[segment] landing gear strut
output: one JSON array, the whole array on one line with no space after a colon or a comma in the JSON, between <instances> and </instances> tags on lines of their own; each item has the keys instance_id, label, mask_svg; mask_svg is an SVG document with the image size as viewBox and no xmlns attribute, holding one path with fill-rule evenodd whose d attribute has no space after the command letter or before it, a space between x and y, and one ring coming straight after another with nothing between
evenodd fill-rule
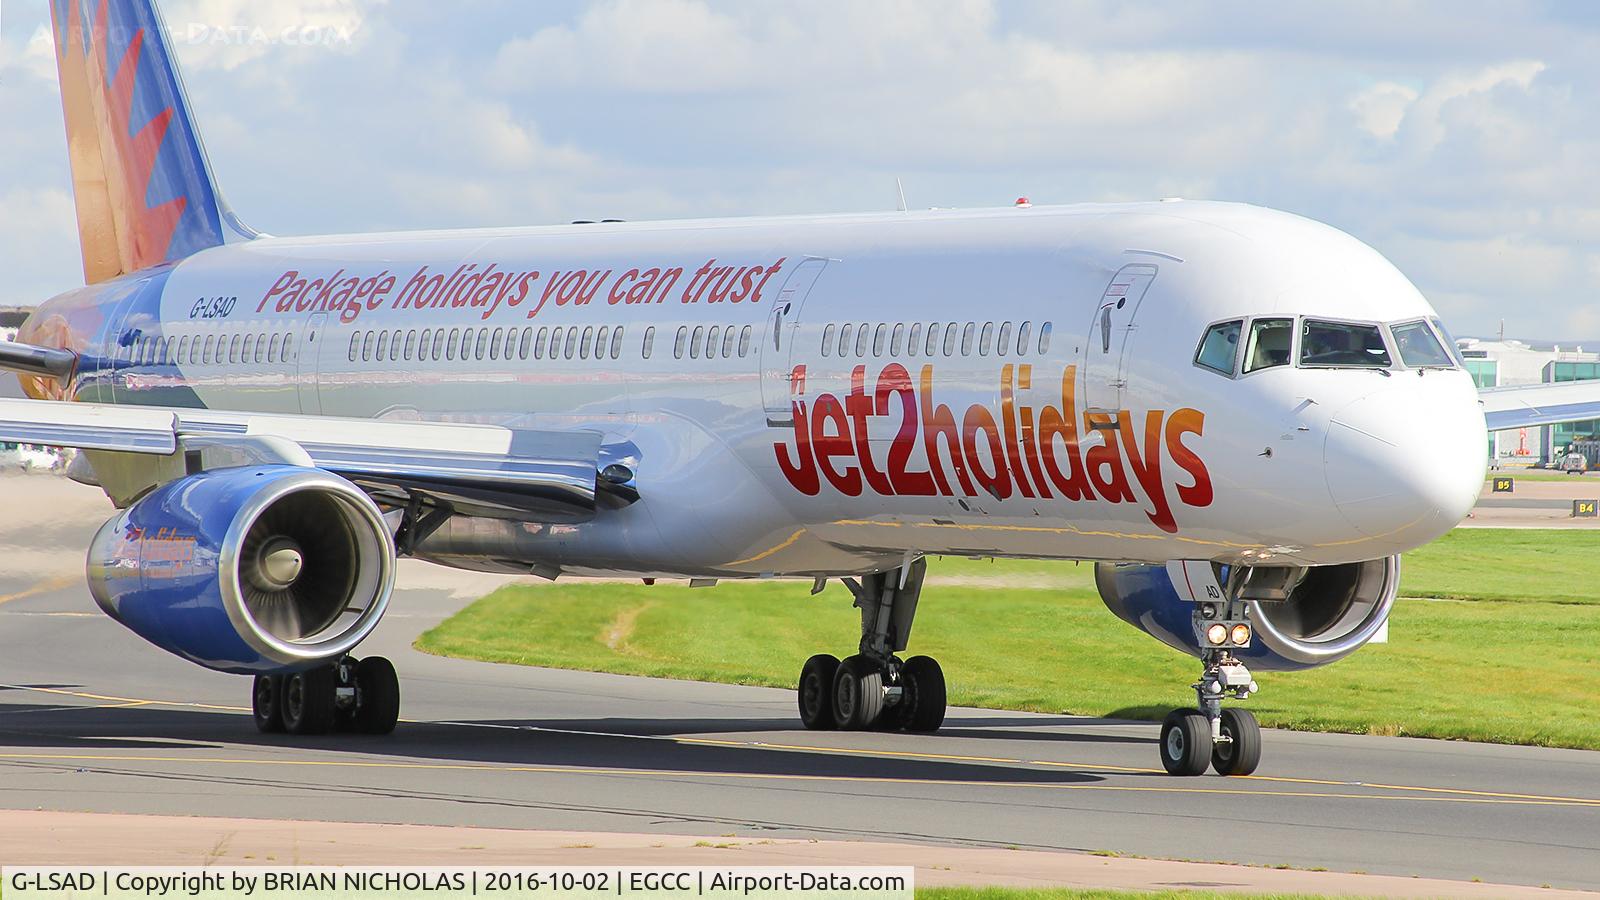
<instances>
[{"instance_id":1,"label":"landing gear strut","mask_svg":"<svg viewBox=\"0 0 1600 900\"><path fill-rule=\"evenodd\" d=\"M1174 710L1164 720L1159 741L1163 766L1170 775L1195 776L1205 773L1208 765L1221 775L1248 775L1254 772L1261 758L1261 733L1256 719L1249 710L1222 707L1223 699L1245 700L1257 687L1247 667L1232 655L1232 650L1247 648L1253 636L1246 602L1231 598L1221 602L1208 601L1195 604L1194 627L1202 654L1202 674L1192 687L1196 692L1199 708Z\"/></svg>"},{"instance_id":2,"label":"landing gear strut","mask_svg":"<svg viewBox=\"0 0 1600 900\"><path fill-rule=\"evenodd\" d=\"M902 661L896 654L907 646L926 568L925 560L918 559L903 567L854 579L842 579L861 611L861 636L857 653L842 660L823 653L809 658L801 671L797 692L800 718L807 729L936 731L943 722L946 708L945 680L937 661L921 655Z\"/></svg>"},{"instance_id":3,"label":"landing gear strut","mask_svg":"<svg viewBox=\"0 0 1600 900\"><path fill-rule=\"evenodd\" d=\"M286 675L255 675L252 691L252 712L257 729L263 733L286 732L297 735L315 735L337 730L346 730L370 734L388 734L394 730L398 718L400 694L398 679L392 663L383 657L370 657L360 660L347 656L337 662Z\"/></svg>"}]
</instances>

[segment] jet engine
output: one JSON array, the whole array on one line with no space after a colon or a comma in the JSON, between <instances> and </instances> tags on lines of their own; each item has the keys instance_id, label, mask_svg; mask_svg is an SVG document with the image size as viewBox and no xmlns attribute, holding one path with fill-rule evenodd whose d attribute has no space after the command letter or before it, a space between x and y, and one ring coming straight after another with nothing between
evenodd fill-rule
<instances>
[{"instance_id":1,"label":"jet engine","mask_svg":"<svg viewBox=\"0 0 1600 900\"><path fill-rule=\"evenodd\" d=\"M394 583L395 551L389 530L375 502L349 481L321 470L286 464L209 470L163 484L101 526L91 545L86 566L91 591L103 611L154 645L212 670L244 674L288 673L340 658L372 632L386 608Z\"/></svg>"},{"instance_id":2,"label":"jet engine","mask_svg":"<svg viewBox=\"0 0 1600 900\"><path fill-rule=\"evenodd\" d=\"M1282 599L1251 600L1246 607L1254 635L1249 647L1233 649L1233 654L1252 669L1293 671L1317 667L1343 659L1375 637L1384 627L1398 592L1400 565L1398 556L1349 564L1306 568L1279 582L1284 588ZM1096 583L1105 605L1121 619L1173 648L1200 658L1201 654L1192 621L1195 604L1182 598L1175 589L1165 566L1096 564ZM1239 567L1221 566L1218 582L1234 590L1247 571Z\"/></svg>"}]
</instances>

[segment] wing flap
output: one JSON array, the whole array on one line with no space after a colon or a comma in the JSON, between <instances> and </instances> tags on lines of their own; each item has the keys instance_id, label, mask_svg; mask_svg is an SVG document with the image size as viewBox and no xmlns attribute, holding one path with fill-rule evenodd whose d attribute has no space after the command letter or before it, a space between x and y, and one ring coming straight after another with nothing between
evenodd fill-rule
<instances>
[{"instance_id":1,"label":"wing flap","mask_svg":"<svg viewBox=\"0 0 1600 900\"><path fill-rule=\"evenodd\" d=\"M372 491L403 499L411 491L423 491L439 499L481 509L519 510L570 522L593 514L601 485L597 482L602 435L591 431L537 431L486 425L391 421L168 408L131 407L59 401L0 399L0 440L168 457L183 450L244 450L242 461L273 459L311 465L342 475Z\"/></svg>"}]
</instances>

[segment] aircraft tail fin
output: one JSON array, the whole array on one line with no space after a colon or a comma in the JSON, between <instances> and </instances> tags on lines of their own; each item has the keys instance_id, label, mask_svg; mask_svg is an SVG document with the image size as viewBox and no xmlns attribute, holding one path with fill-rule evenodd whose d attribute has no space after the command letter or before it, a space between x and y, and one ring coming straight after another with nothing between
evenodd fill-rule
<instances>
[{"instance_id":1,"label":"aircraft tail fin","mask_svg":"<svg viewBox=\"0 0 1600 900\"><path fill-rule=\"evenodd\" d=\"M50 0L55 43L86 281L91 284L188 256L205 248L255 236L229 210L213 180L161 17L152 0Z\"/></svg>"}]
</instances>

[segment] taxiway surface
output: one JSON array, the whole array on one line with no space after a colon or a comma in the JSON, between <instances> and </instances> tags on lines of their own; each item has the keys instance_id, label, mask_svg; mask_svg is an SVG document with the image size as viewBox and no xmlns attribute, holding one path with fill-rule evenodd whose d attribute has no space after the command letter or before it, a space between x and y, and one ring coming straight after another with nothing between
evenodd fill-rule
<instances>
[{"instance_id":1,"label":"taxiway surface","mask_svg":"<svg viewBox=\"0 0 1600 900\"><path fill-rule=\"evenodd\" d=\"M0 801L5 809L483 826L495 828L861 840L1080 850L1600 890L1600 753L1378 737L1271 732L1257 777L1175 779L1158 770L1155 725L966 709L954 710L938 736L800 731L792 692L486 664L431 657L409 649L413 638L499 580L406 563L390 613L362 651L390 656L402 673L404 722L390 738L332 736L313 740L257 735L246 711L247 679L206 672L153 648L99 613L82 582L82 549L110 508L97 491L37 476L0 478Z\"/></svg>"}]
</instances>

